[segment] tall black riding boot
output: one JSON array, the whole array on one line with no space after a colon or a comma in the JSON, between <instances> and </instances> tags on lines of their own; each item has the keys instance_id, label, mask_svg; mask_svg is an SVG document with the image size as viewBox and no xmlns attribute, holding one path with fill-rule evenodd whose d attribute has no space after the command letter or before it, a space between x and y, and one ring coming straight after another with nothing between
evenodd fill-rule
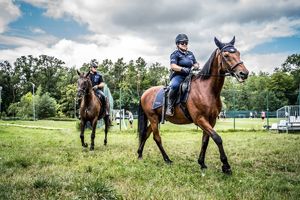
<instances>
[{"instance_id":1,"label":"tall black riding boot","mask_svg":"<svg viewBox=\"0 0 300 200\"><path fill-rule=\"evenodd\" d=\"M171 88L170 89L168 95L168 99L167 104L168 104L167 106L166 115L171 116L175 115L174 114L173 112L175 111L173 111L174 107L173 109L176 100L176 96L177 92Z\"/></svg>"}]
</instances>

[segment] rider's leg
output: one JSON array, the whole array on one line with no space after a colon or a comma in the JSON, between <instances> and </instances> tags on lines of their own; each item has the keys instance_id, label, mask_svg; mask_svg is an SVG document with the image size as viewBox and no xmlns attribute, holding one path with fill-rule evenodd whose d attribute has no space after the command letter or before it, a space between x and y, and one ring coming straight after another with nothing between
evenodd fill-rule
<instances>
[{"instance_id":1,"label":"rider's leg","mask_svg":"<svg viewBox=\"0 0 300 200\"><path fill-rule=\"evenodd\" d=\"M179 88L180 84L184 79L185 77L180 75L176 75L178 76L175 76L171 79L169 92L168 95L168 104L166 112L166 115L173 116L174 113L173 112L174 106L176 99L177 92Z\"/></svg>"},{"instance_id":2,"label":"rider's leg","mask_svg":"<svg viewBox=\"0 0 300 200\"><path fill-rule=\"evenodd\" d=\"M110 109L109 105L109 101L108 101L106 96L105 95L103 91L99 90L99 93L102 100L106 115L109 115L110 113L109 107Z\"/></svg>"}]
</instances>

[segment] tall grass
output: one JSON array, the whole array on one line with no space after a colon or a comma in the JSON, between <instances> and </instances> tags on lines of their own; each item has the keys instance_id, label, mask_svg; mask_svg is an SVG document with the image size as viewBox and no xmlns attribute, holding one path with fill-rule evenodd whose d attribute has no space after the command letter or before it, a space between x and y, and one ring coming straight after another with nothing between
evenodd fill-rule
<instances>
[{"instance_id":1,"label":"tall grass","mask_svg":"<svg viewBox=\"0 0 300 200\"><path fill-rule=\"evenodd\" d=\"M48 121L26 122L11 122L39 126L65 128L61 130L53 130L35 129L7 126L1 126L1 124L6 122L0 121L0 194L0 199L300 199L300 134L282 134L272 133L257 129L253 131L240 131L232 132L222 128L222 122L218 124L216 128L223 139L224 147L233 171L233 175L229 176L222 174L218 150L212 140L210 141L206 158L207 170L201 171L197 163L201 142L201 133L194 125L177 126L168 124L161 126L163 144L170 158L174 161L172 165L166 165L153 139L149 138L145 146L143 160L137 160L137 153L138 141L135 129L130 129L120 132L119 127L114 126L108 136L108 146L103 146L104 134L103 129L97 129L94 152L85 151L81 148L79 134L75 126L75 122L56 122ZM90 142L90 130L87 130L85 135L88 142ZM256 123L263 124L258 119Z\"/></svg>"}]
</instances>

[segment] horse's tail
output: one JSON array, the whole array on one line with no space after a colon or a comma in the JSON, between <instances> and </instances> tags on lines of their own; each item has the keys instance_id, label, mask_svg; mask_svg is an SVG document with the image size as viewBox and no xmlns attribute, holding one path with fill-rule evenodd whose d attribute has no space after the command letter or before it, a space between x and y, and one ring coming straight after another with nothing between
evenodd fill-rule
<instances>
[{"instance_id":1,"label":"horse's tail","mask_svg":"<svg viewBox=\"0 0 300 200\"><path fill-rule=\"evenodd\" d=\"M143 141L146 136L148 121L148 119L142 107L141 102L140 100L139 104L138 113L138 130L139 140L140 142Z\"/></svg>"}]
</instances>

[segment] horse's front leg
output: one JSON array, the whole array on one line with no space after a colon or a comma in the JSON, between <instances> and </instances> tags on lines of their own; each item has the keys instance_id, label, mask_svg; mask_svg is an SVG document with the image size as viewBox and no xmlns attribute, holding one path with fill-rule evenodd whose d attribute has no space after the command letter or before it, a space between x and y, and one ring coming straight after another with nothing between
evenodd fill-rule
<instances>
[{"instance_id":1,"label":"horse's front leg","mask_svg":"<svg viewBox=\"0 0 300 200\"><path fill-rule=\"evenodd\" d=\"M228 162L227 157L224 150L223 145L223 143L221 137L214 131L212 131L211 136L214 141L217 145L219 149L220 157L222 164L223 162L222 171L227 174L231 174L232 173L231 168Z\"/></svg>"},{"instance_id":2,"label":"horse's front leg","mask_svg":"<svg viewBox=\"0 0 300 200\"><path fill-rule=\"evenodd\" d=\"M91 142L90 151L93 151L94 149L94 144L95 134L97 123L97 121L98 117L96 117L92 122L92 129L91 138Z\"/></svg>"},{"instance_id":3,"label":"horse's front leg","mask_svg":"<svg viewBox=\"0 0 300 200\"><path fill-rule=\"evenodd\" d=\"M201 169L205 169L208 167L205 164L205 156L207 148L209 141L209 135L205 132L203 130L202 143L201 149L198 161L199 165L200 163Z\"/></svg>"},{"instance_id":4,"label":"horse's front leg","mask_svg":"<svg viewBox=\"0 0 300 200\"><path fill-rule=\"evenodd\" d=\"M227 157L224 150L223 145L222 139L221 138L217 133L212 127L208 121L203 118L201 118L197 120L197 125L201 127L214 141L217 145L219 150L221 162L223 163L222 170L223 172L227 174L231 174L232 173L231 168L228 162ZM201 157L201 152L200 155Z\"/></svg>"},{"instance_id":5,"label":"horse's front leg","mask_svg":"<svg viewBox=\"0 0 300 200\"><path fill-rule=\"evenodd\" d=\"M88 148L88 144L84 142L84 133L86 122L86 121L81 120L80 127L81 130L80 137L82 145L82 147L86 148L87 146Z\"/></svg>"}]
</instances>

